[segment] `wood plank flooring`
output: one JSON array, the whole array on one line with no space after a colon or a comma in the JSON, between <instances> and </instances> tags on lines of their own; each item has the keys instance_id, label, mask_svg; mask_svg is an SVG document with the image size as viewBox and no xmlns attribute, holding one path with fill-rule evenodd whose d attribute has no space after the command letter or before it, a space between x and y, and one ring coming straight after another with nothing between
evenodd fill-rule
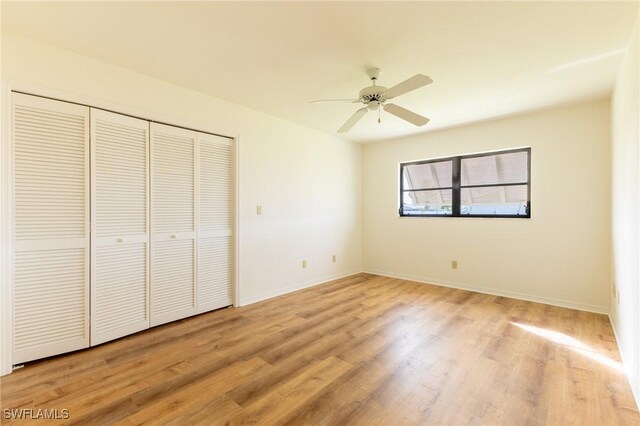
<instances>
[{"instance_id":1,"label":"wood plank flooring","mask_svg":"<svg viewBox=\"0 0 640 426\"><path fill-rule=\"evenodd\" d=\"M69 424L238 424L377 425L424 424L441 425L639 425L640 418L627 381L621 369L618 351L607 316L511 299L364 274L360 274L242 308L224 309L162 326L94 348L31 363L0 380L2 408L69 409ZM24 423L5 419L3 424Z\"/></svg>"}]
</instances>

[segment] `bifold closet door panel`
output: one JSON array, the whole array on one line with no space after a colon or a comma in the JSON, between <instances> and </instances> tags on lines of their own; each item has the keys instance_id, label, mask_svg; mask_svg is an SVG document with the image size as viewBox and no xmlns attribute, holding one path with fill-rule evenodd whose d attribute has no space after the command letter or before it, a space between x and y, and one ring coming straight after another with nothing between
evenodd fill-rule
<instances>
[{"instance_id":1,"label":"bifold closet door panel","mask_svg":"<svg viewBox=\"0 0 640 426\"><path fill-rule=\"evenodd\" d=\"M149 327L149 269L148 262L149 222L148 218L149 188L148 168L149 162L149 121L91 108L92 229L91 284L91 345L97 345L145 329Z\"/></svg>"},{"instance_id":2,"label":"bifold closet door panel","mask_svg":"<svg viewBox=\"0 0 640 426\"><path fill-rule=\"evenodd\" d=\"M14 293L13 364L16 364L87 347L89 343L89 108L82 106L12 92L13 190L13 208L12 245Z\"/></svg>"},{"instance_id":3,"label":"bifold closet door panel","mask_svg":"<svg viewBox=\"0 0 640 426\"><path fill-rule=\"evenodd\" d=\"M195 158L196 132L156 123L151 123L151 293L151 325L153 326L196 314L196 243L195 226L196 220L195 193L196 162Z\"/></svg>"},{"instance_id":4,"label":"bifold closet door panel","mask_svg":"<svg viewBox=\"0 0 640 426\"><path fill-rule=\"evenodd\" d=\"M198 269L197 291L198 313L232 305L233 301L232 246L232 229L233 225L232 204L233 181L232 176L233 162L232 139L202 133L198 133Z\"/></svg>"}]
</instances>

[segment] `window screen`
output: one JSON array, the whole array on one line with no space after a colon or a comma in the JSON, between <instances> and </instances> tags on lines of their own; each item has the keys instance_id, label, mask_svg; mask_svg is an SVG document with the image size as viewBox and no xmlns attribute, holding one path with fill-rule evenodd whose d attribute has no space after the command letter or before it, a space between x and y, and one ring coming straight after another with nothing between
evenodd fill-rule
<instances>
[{"instance_id":1,"label":"window screen","mask_svg":"<svg viewBox=\"0 0 640 426\"><path fill-rule=\"evenodd\" d=\"M460 156L450 158L407 163L401 163L401 197L400 216L411 216L523 217L530 218L530 148L515 150Z\"/></svg>"}]
</instances>

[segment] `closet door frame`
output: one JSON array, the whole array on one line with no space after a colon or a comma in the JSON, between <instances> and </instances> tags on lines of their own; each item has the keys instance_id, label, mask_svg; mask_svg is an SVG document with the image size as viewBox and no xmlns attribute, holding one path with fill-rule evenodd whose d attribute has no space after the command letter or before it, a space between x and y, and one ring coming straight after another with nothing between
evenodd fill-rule
<instances>
[{"instance_id":1,"label":"closet door frame","mask_svg":"<svg viewBox=\"0 0 640 426\"><path fill-rule=\"evenodd\" d=\"M14 286L12 269L13 261L13 194L13 127L13 112L11 106L13 102L13 93L9 87L0 82L1 86L0 107L1 113L0 122L0 233L0 376L11 373L13 364L13 290Z\"/></svg>"},{"instance_id":2,"label":"closet door frame","mask_svg":"<svg viewBox=\"0 0 640 426\"><path fill-rule=\"evenodd\" d=\"M105 334L98 335L92 326L91 331L91 346L96 345L149 328L150 308L150 191L150 124L148 120L140 119L121 114L103 110L91 107L91 113L90 122L93 123L94 115L106 115L111 120L125 124L142 121L146 122L146 158L145 167L146 175L145 196L146 214L145 237L135 236L118 236L98 237L96 232L97 218L97 179L95 126L91 126L90 135L90 151L91 161L90 165L91 181L91 267L90 304L92 308L97 299L96 294L97 287L94 283L97 276L97 247L111 243L125 243L130 244L142 243L146 244L146 263L145 267L146 279L145 289L146 295L146 301L145 322L138 324L134 324L113 330ZM93 311L90 316L93 318Z\"/></svg>"},{"instance_id":3,"label":"closet door frame","mask_svg":"<svg viewBox=\"0 0 640 426\"><path fill-rule=\"evenodd\" d=\"M231 250L232 256L232 295L233 307L239 307L243 305L240 299L240 269L239 265L240 251L240 211L239 207L240 203L240 191L239 187L240 165L239 159L240 135L234 137L230 137L232 146L232 157L231 161L232 171L231 175L232 213L232 221L231 225L232 239L231 238L232 246Z\"/></svg>"}]
</instances>

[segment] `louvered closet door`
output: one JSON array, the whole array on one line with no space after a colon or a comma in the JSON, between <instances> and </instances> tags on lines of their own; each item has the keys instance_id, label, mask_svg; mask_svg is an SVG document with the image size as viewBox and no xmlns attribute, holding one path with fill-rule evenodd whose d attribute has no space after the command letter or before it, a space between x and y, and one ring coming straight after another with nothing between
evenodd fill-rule
<instances>
[{"instance_id":1,"label":"louvered closet door","mask_svg":"<svg viewBox=\"0 0 640 426\"><path fill-rule=\"evenodd\" d=\"M87 347L89 343L89 148L89 108L57 101L13 93L12 98L13 117L14 215L13 241L14 303L14 344L13 363L15 364Z\"/></svg>"},{"instance_id":2,"label":"louvered closet door","mask_svg":"<svg viewBox=\"0 0 640 426\"><path fill-rule=\"evenodd\" d=\"M153 326L196 314L195 271L195 154L196 132L151 122L151 216L152 220L151 281L151 325Z\"/></svg>"},{"instance_id":3,"label":"louvered closet door","mask_svg":"<svg viewBox=\"0 0 640 426\"><path fill-rule=\"evenodd\" d=\"M96 109L91 109L92 222L93 226L91 269L91 345L96 345L149 327L148 232L148 170L149 122Z\"/></svg>"},{"instance_id":4,"label":"louvered closet door","mask_svg":"<svg viewBox=\"0 0 640 426\"><path fill-rule=\"evenodd\" d=\"M198 313L231 305L233 303L232 270L232 170L233 159L231 139L206 134L198 133L198 224L198 268L197 293Z\"/></svg>"}]
</instances>

